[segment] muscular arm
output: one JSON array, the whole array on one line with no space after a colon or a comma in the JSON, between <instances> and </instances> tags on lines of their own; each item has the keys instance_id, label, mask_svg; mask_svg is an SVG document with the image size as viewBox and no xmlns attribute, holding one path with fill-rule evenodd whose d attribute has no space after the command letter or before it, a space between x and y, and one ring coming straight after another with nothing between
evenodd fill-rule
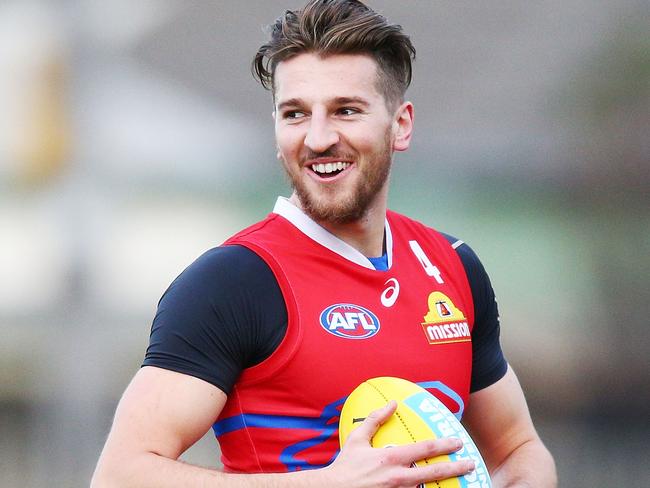
<instances>
[{"instance_id":1,"label":"muscular arm","mask_svg":"<svg viewBox=\"0 0 650 488\"><path fill-rule=\"evenodd\" d=\"M410 465L412 461L455 451L459 446L451 439L431 441L388 449L377 449L370 447L370 440L378 428L394 411L396 406L394 402L371 414L350 437L340 455L332 465L322 469L279 474L229 474L180 462L176 459L206 432L225 404L226 394L209 383L190 376L154 367L144 367L136 375L124 394L118 407L112 429L100 458L91 484L92 488L118 487L159 488L258 487L363 488L411 486L428 480L445 478L467 473L471 467L469 462L441 463L425 468L411 469Z\"/></svg>"},{"instance_id":2,"label":"muscular arm","mask_svg":"<svg viewBox=\"0 0 650 488\"><path fill-rule=\"evenodd\" d=\"M207 431L225 404L226 396L222 391L207 382L190 376L153 367L144 367L138 372L125 392L117 409L113 426L99 460L91 485L96 488L111 487L133 487L144 488L229 486L235 487L277 486L270 475L253 475L244 477L190 465L177 461L178 457ZM289 476L284 486L301 486L295 483ZM307 474L301 478L309 479Z\"/></svg>"},{"instance_id":3,"label":"muscular arm","mask_svg":"<svg viewBox=\"0 0 650 488\"><path fill-rule=\"evenodd\" d=\"M125 392L118 406L112 428L98 463L91 485L95 487L122 487L131 486L148 487L181 486L192 483L196 486L202 486L216 475L212 472L181 464L174 460L208 430L212 421L225 404L226 396L219 389L200 379L154 367L143 367L135 376Z\"/></svg>"},{"instance_id":4,"label":"muscular arm","mask_svg":"<svg viewBox=\"0 0 650 488\"><path fill-rule=\"evenodd\" d=\"M469 405L463 418L464 423L481 451L490 472L495 488L551 488L557 485L555 465L551 455L542 442L533 425L522 390L513 370L509 367L505 376L490 386L471 394Z\"/></svg>"}]
</instances>

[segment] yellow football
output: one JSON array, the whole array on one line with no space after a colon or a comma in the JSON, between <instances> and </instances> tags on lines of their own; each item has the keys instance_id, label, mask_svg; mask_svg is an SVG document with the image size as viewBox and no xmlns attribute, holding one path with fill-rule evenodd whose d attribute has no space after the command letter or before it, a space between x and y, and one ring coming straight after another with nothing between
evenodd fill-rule
<instances>
[{"instance_id":1,"label":"yellow football","mask_svg":"<svg viewBox=\"0 0 650 488\"><path fill-rule=\"evenodd\" d=\"M460 438L463 442L463 446L458 452L426 459L416 462L415 467L442 461L450 461L469 458L475 461L477 466L473 472L460 477L426 483L420 488L491 488L491 483L487 468L475 444L458 419L433 395L423 388L412 382L403 379L391 377L380 377L370 379L362 383L349 395L341 411L339 427L339 444L343 446L351 432L360 425L370 412L385 406L391 400L397 401L397 410L378 430L371 441L371 446L380 448L413 443L424 440L446 437Z\"/></svg>"}]
</instances>

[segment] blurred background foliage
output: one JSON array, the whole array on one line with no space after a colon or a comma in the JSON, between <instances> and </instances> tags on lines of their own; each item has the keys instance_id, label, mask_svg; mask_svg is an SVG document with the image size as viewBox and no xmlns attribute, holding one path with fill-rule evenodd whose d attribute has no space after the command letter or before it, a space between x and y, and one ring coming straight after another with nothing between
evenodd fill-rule
<instances>
[{"instance_id":1,"label":"blurred background foliage","mask_svg":"<svg viewBox=\"0 0 650 488\"><path fill-rule=\"evenodd\" d=\"M120 395L142 359L156 302L170 281L199 254L269 212L277 195L289 193L275 157L270 98L251 78L249 62L265 38L264 27L284 11L302 4L294 0L198 1L164 0L5 0L0 3L0 377L0 486L87 486ZM524 385L539 431L557 458L562 486L648 486L650 479L641 458L648 450L650 386L650 295L650 220L648 193L650 186L650 7L644 0L554 0L536 4L507 0L487 3L374 0L368 3L410 32L419 53L409 96L416 106L416 132L412 150L396 157L390 206L465 240L478 252L490 274L500 303L504 349ZM210 433L183 458L205 465L218 466L218 451Z\"/></svg>"}]
</instances>

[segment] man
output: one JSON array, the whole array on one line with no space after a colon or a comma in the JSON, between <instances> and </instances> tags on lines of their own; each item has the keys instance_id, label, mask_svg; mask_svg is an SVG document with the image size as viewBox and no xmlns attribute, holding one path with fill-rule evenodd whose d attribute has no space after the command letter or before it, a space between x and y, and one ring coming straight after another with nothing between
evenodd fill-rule
<instances>
[{"instance_id":1,"label":"man","mask_svg":"<svg viewBox=\"0 0 650 488\"><path fill-rule=\"evenodd\" d=\"M93 480L93 486L176 487L190 486L261 487L408 487L469 473L474 467L472 461L443 462L417 469L409 467L414 461L459 450L458 439L441 439L387 449L372 449L369 439L396 409L394 401L367 417L339 453L336 433L339 408L355 386L371 376L399 376L428 387L462 419L482 451L496 486L555 486L554 462L534 430L519 383L501 354L496 306L489 280L474 253L464 244L387 209L388 180L393 152L408 149L413 126L413 105L403 98L411 78L411 61L415 51L405 33L356 0L312 0L302 11L288 12L274 24L270 42L259 49L253 66L264 86L272 89L278 155L294 189L291 199L279 199L271 215L200 257L172 283L159 304L145 361L123 396ZM182 464L176 459L212 426L220 441L224 472Z\"/></svg>"}]
</instances>

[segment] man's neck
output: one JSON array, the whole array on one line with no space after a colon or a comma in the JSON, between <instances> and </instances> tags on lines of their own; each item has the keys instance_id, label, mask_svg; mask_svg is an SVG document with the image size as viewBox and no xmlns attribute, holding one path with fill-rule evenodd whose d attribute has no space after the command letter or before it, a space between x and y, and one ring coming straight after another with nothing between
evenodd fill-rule
<instances>
[{"instance_id":1,"label":"man's neck","mask_svg":"<svg viewBox=\"0 0 650 488\"><path fill-rule=\"evenodd\" d=\"M359 220L349 223L342 224L327 222L317 222L323 227L331 233L357 250L366 257L378 257L382 255L384 251L385 219L385 209L383 212L379 211L374 211L370 212Z\"/></svg>"},{"instance_id":2,"label":"man's neck","mask_svg":"<svg viewBox=\"0 0 650 488\"><path fill-rule=\"evenodd\" d=\"M377 200L368 210L362 218L348 223L339 223L327 221L315 221L322 227L335 236L348 244L357 250L366 257L380 257L384 252L385 221L387 208L386 203L386 199L378 196ZM294 194L290 199L297 207L302 208L298 198Z\"/></svg>"}]
</instances>

